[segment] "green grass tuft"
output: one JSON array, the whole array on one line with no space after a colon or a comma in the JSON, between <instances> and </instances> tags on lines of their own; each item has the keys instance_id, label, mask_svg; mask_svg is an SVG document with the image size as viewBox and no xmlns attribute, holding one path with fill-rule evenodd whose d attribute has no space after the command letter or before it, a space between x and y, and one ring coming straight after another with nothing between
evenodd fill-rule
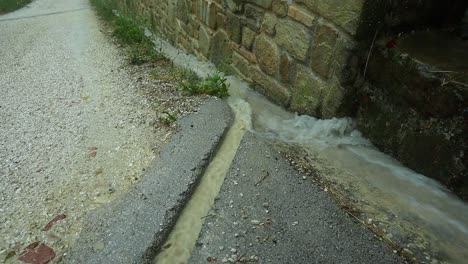
<instances>
[{"instance_id":1,"label":"green grass tuft","mask_svg":"<svg viewBox=\"0 0 468 264\"><path fill-rule=\"evenodd\" d=\"M14 11L32 2L32 0L0 0L0 14L3 14Z\"/></svg>"},{"instance_id":2,"label":"green grass tuft","mask_svg":"<svg viewBox=\"0 0 468 264\"><path fill-rule=\"evenodd\" d=\"M180 81L180 85L182 89L190 95L197 94L206 94L216 96L221 98L229 96L228 90L229 86L225 77L221 72L216 72L210 75L203 79L198 78L198 77L193 71L189 70L185 70Z\"/></svg>"},{"instance_id":3,"label":"green grass tuft","mask_svg":"<svg viewBox=\"0 0 468 264\"><path fill-rule=\"evenodd\" d=\"M111 2L113 1L107 2L109 1L97 0L90 0L90 2L94 7L98 15L103 19L108 21L112 21L114 17L113 9L115 9L115 7Z\"/></svg>"},{"instance_id":4,"label":"green grass tuft","mask_svg":"<svg viewBox=\"0 0 468 264\"><path fill-rule=\"evenodd\" d=\"M150 62L156 62L165 58L162 54L155 49L151 39L145 36L143 28L140 25L130 18L122 15L115 15L113 10L116 9L115 3L113 1L99 0L89 0L101 18L111 23L113 27L113 36L124 45L129 59L130 63L135 65L139 65Z\"/></svg>"},{"instance_id":5,"label":"green grass tuft","mask_svg":"<svg viewBox=\"0 0 468 264\"><path fill-rule=\"evenodd\" d=\"M149 41L145 35L143 31L134 21L127 17L121 16L116 16L114 22L114 28L113 35L119 39L122 42L126 44L138 44Z\"/></svg>"}]
</instances>

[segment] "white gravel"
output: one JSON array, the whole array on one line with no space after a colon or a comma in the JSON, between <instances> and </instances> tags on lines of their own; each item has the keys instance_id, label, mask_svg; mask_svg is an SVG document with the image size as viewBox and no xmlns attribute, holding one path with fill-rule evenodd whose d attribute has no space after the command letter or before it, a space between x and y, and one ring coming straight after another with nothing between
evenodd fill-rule
<instances>
[{"instance_id":1,"label":"white gravel","mask_svg":"<svg viewBox=\"0 0 468 264\"><path fill-rule=\"evenodd\" d=\"M87 212L118 197L136 181L174 130L157 123L160 111L169 111L181 115L195 108L201 98L186 98L181 96L170 82L162 82L150 78L148 73L154 66L148 65L137 67L128 66L118 49L100 29L101 25L92 10L83 8L89 7L86 0L36 0L27 8L0 17L0 242L0 264L10 252L20 253L24 247L35 241L41 241L52 247L59 257L72 244L80 231L82 219ZM44 226L56 216L65 213L67 218L56 223L49 232L44 231ZM43 16L43 14L77 9L82 10ZM13 20L5 20L35 15L39 16ZM16 256L6 262L17 262Z\"/></svg>"}]
</instances>

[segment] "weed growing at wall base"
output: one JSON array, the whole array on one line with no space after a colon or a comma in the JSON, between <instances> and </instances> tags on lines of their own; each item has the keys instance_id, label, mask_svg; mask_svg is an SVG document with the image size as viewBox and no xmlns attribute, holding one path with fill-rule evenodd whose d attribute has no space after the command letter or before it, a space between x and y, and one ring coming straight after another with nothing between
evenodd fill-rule
<instances>
[{"instance_id":1,"label":"weed growing at wall base","mask_svg":"<svg viewBox=\"0 0 468 264\"><path fill-rule=\"evenodd\" d=\"M221 98L229 96L228 89L229 85L224 75L220 72L216 72L210 75L203 79L198 78L193 71L188 70L188 72L183 78L180 83L181 89L191 95L196 94L206 94L216 96Z\"/></svg>"},{"instance_id":2,"label":"weed growing at wall base","mask_svg":"<svg viewBox=\"0 0 468 264\"><path fill-rule=\"evenodd\" d=\"M154 49L154 46L151 40L145 36L144 31L135 21L128 17L121 15L115 15L113 10L116 8L112 1L98 0L90 0L91 3L95 8L99 16L113 25L113 36L126 46L125 48L131 64L140 65L149 62L155 62L165 58L161 53Z\"/></svg>"},{"instance_id":3,"label":"weed growing at wall base","mask_svg":"<svg viewBox=\"0 0 468 264\"><path fill-rule=\"evenodd\" d=\"M30 3L31 3L32 0L0 0L0 15L3 14L14 11Z\"/></svg>"}]
</instances>

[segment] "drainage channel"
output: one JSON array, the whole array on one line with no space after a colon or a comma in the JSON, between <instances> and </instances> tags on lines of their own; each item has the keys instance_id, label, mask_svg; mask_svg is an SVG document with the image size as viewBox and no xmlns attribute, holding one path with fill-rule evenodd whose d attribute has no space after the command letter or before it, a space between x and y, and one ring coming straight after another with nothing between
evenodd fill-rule
<instances>
[{"instance_id":1,"label":"drainage channel","mask_svg":"<svg viewBox=\"0 0 468 264\"><path fill-rule=\"evenodd\" d=\"M196 242L203 220L211 206L216 195L219 190L245 129L249 129L258 135L291 145L295 145L318 160L325 161L327 167L335 169L340 173L326 173L322 176L338 184L352 189L353 195L363 202L360 209L373 216L372 221L382 223L393 230L384 235L390 237L395 236L402 237L405 242L402 246L411 250L425 252L430 251L441 257L444 263L464 263L468 255L468 205L449 192L437 182L405 167L391 157L379 151L355 129L352 118L335 118L323 120L304 115L300 116L294 115L271 103L258 94L250 90L247 84L234 77L228 76L231 97L228 101L236 114L236 122L229 132L223 145L212 163L218 175L215 179L207 173L195 194L187 206L169 239L164 245L166 247L156 259L157 263L186 263L192 249ZM187 55L164 41L157 39L155 43L176 65L192 69L200 76L205 76L214 71L214 66L209 63L199 61L193 56ZM221 154L224 148L228 149L229 154ZM209 191L204 198L197 198ZM222 163L222 168L214 163ZM426 259L433 257L425 254ZM173 255L171 260L168 255Z\"/></svg>"},{"instance_id":2,"label":"drainage channel","mask_svg":"<svg viewBox=\"0 0 468 264\"><path fill-rule=\"evenodd\" d=\"M175 226L165 243L163 244L162 249L158 256L154 259L154 263L161 264L187 263L202 227L204 220L213 204L234 158L243 136L248 126L248 122L242 117L251 115L248 111L249 107L247 103L233 98L229 98L228 103L234 110L236 114L233 124L226 135L220 147L215 156L207 168L201 180L177 221Z\"/></svg>"}]
</instances>

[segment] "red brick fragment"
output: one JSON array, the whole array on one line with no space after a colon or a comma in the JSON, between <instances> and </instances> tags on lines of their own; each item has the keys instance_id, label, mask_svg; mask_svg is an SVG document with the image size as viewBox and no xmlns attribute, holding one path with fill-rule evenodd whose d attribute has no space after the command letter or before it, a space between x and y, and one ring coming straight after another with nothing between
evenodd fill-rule
<instances>
[{"instance_id":1,"label":"red brick fragment","mask_svg":"<svg viewBox=\"0 0 468 264\"><path fill-rule=\"evenodd\" d=\"M56 255L52 248L51 248L44 244L43 243L39 245L39 242L34 242L26 247L24 251L20 254L19 260L25 263L38 264L46 264L50 262Z\"/></svg>"},{"instance_id":2,"label":"red brick fragment","mask_svg":"<svg viewBox=\"0 0 468 264\"><path fill-rule=\"evenodd\" d=\"M55 217L48 223L47 224L44 229L44 231L47 231L51 229L55 222L62 220L66 218L66 215L64 214L60 214Z\"/></svg>"}]
</instances>

